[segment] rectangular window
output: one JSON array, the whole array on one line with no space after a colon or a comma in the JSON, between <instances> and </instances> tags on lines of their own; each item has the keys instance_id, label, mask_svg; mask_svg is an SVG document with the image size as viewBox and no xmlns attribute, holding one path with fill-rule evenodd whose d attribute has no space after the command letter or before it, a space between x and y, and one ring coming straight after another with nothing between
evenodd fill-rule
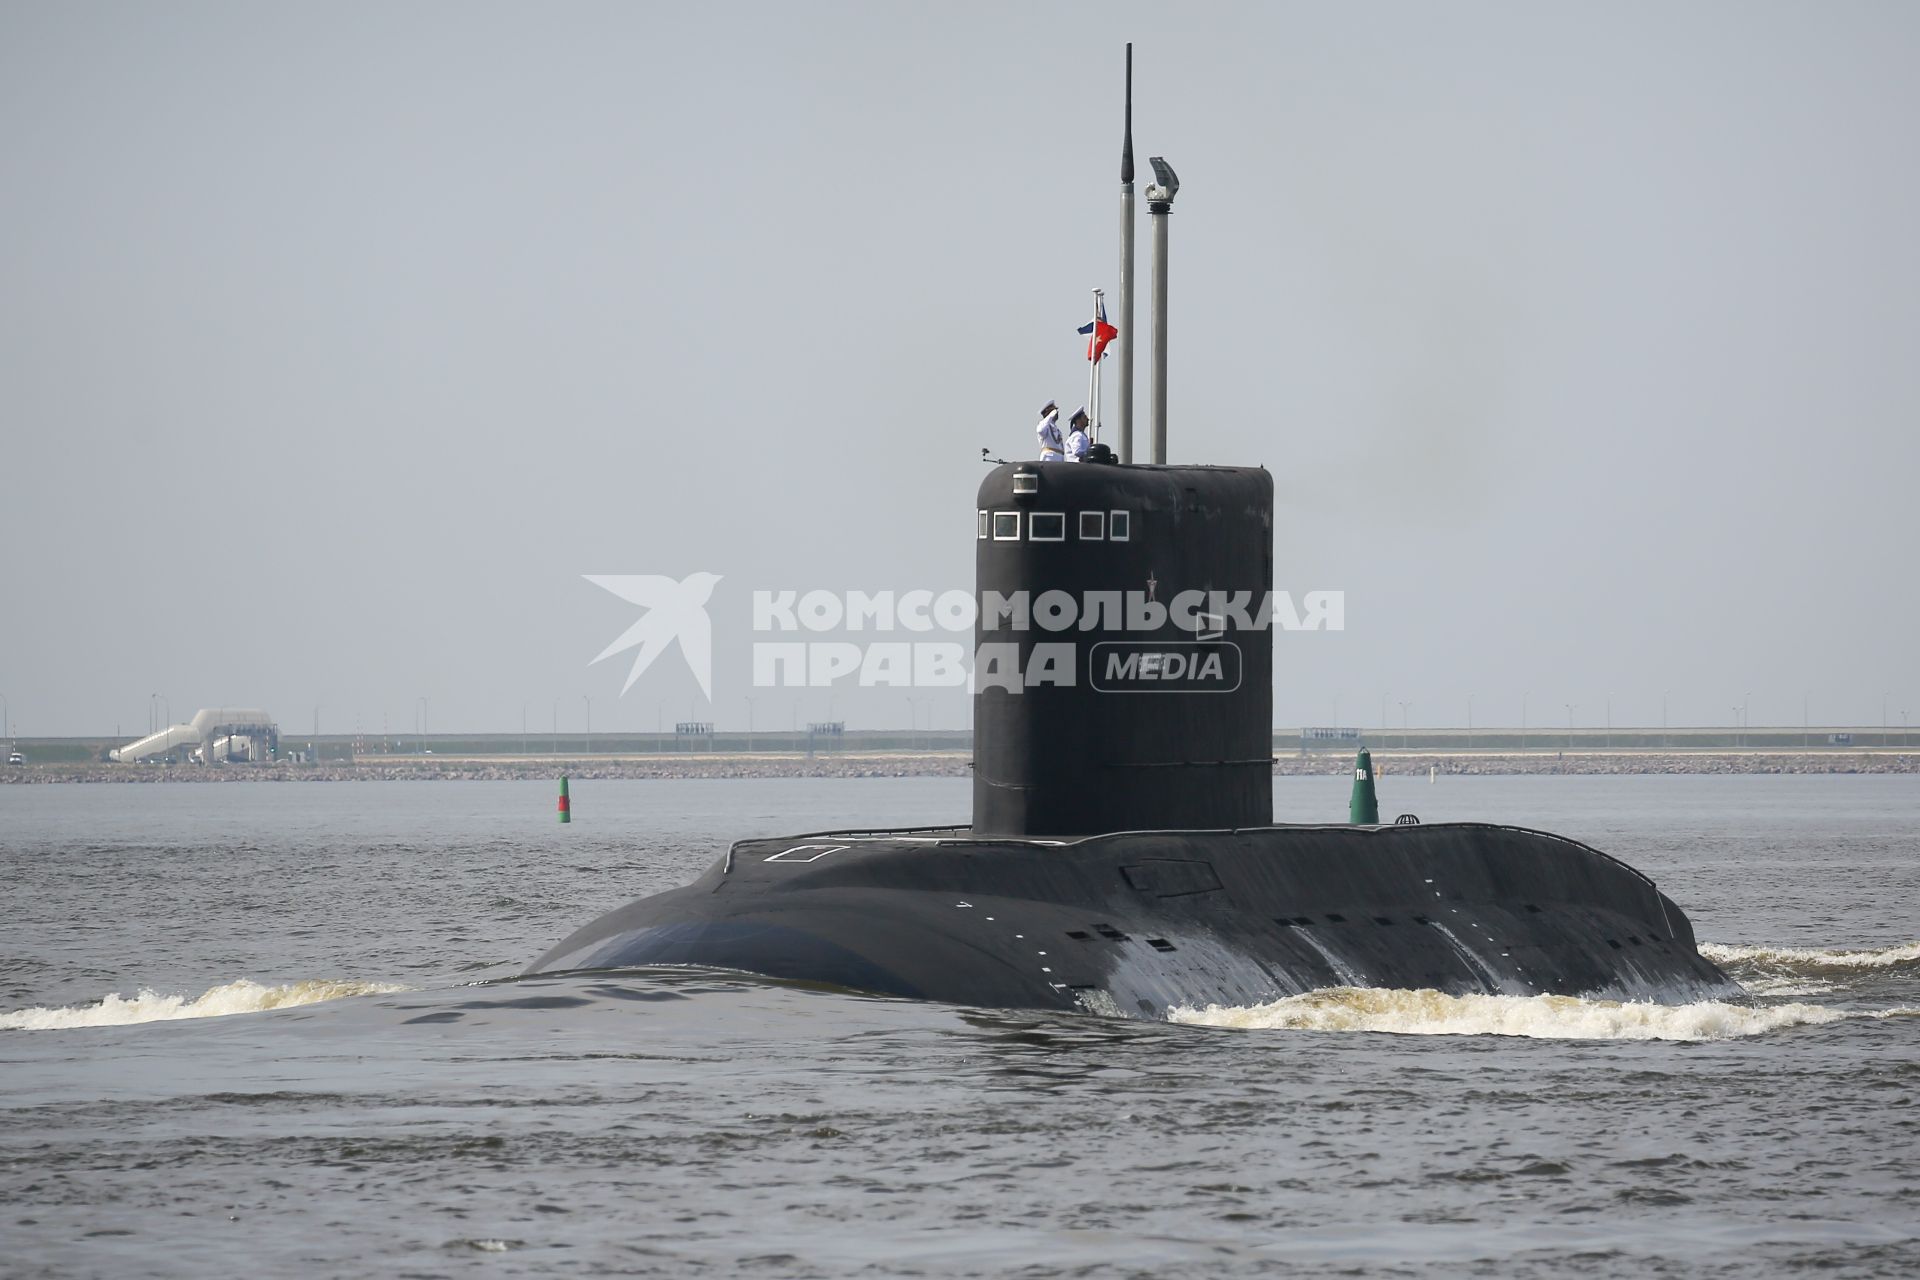
<instances>
[{"instance_id":1,"label":"rectangular window","mask_svg":"<svg viewBox=\"0 0 1920 1280\"><path fill-rule=\"evenodd\" d=\"M1113 541L1124 542L1130 540L1130 511L1116 510L1110 513L1109 520L1109 538Z\"/></svg>"},{"instance_id":2,"label":"rectangular window","mask_svg":"<svg viewBox=\"0 0 1920 1280\"><path fill-rule=\"evenodd\" d=\"M993 512L992 517L993 540L1019 540L1019 512Z\"/></svg>"},{"instance_id":3,"label":"rectangular window","mask_svg":"<svg viewBox=\"0 0 1920 1280\"><path fill-rule=\"evenodd\" d=\"M1029 539L1033 541L1063 541L1065 534L1065 517L1063 513L1055 512L1032 512L1029 517Z\"/></svg>"},{"instance_id":4,"label":"rectangular window","mask_svg":"<svg viewBox=\"0 0 1920 1280\"><path fill-rule=\"evenodd\" d=\"M977 511L977 539L986 539L989 535L989 513L985 508Z\"/></svg>"},{"instance_id":5,"label":"rectangular window","mask_svg":"<svg viewBox=\"0 0 1920 1280\"><path fill-rule=\"evenodd\" d=\"M1104 536L1105 513L1100 511L1084 511L1079 514L1079 523L1078 536L1080 540L1102 540Z\"/></svg>"}]
</instances>

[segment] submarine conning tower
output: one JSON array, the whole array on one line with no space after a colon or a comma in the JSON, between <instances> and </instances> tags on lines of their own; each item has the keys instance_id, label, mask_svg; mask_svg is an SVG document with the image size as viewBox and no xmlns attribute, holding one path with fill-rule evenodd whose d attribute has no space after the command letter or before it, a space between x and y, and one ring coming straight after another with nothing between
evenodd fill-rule
<instances>
[{"instance_id":1,"label":"submarine conning tower","mask_svg":"<svg viewBox=\"0 0 1920 1280\"><path fill-rule=\"evenodd\" d=\"M1080 836L1132 830L1229 828L1271 825L1271 700L1272 477L1264 468L1080 463L1019 463L996 466L979 487L977 517L973 828L978 835Z\"/></svg>"}]
</instances>

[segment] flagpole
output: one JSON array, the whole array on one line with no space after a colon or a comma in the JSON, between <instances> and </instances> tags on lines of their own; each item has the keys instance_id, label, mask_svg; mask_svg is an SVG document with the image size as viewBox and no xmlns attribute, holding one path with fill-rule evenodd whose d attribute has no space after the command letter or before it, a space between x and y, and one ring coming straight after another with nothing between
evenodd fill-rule
<instances>
[{"instance_id":1,"label":"flagpole","mask_svg":"<svg viewBox=\"0 0 1920 1280\"><path fill-rule=\"evenodd\" d=\"M1100 415L1106 406L1106 351L1100 351L1100 358L1092 363L1094 370L1094 383L1092 387L1092 402L1095 406L1091 424L1096 428L1090 439L1094 443L1098 443L1098 427L1100 423ZM1106 290L1094 290L1094 311L1103 317L1106 313ZM1096 339L1100 334L1100 322L1095 319L1092 334Z\"/></svg>"},{"instance_id":2,"label":"flagpole","mask_svg":"<svg viewBox=\"0 0 1920 1280\"><path fill-rule=\"evenodd\" d=\"M1094 439L1092 428L1098 422L1099 360L1092 358L1098 348L1102 290L1096 287L1092 292L1094 296L1093 305L1092 331L1089 337L1087 351L1090 366L1088 395L1089 427L1089 437Z\"/></svg>"}]
</instances>

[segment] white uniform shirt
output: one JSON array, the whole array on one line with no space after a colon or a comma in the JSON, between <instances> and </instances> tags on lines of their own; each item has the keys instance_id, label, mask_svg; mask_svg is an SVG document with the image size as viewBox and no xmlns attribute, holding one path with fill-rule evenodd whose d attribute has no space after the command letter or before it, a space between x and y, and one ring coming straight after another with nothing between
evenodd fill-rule
<instances>
[{"instance_id":1,"label":"white uniform shirt","mask_svg":"<svg viewBox=\"0 0 1920 1280\"><path fill-rule=\"evenodd\" d=\"M1075 429L1068 435L1066 443L1066 460L1070 462L1083 462L1090 446L1089 434L1083 429Z\"/></svg>"},{"instance_id":2,"label":"white uniform shirt","mask_svg":"<svg viewBox=\"0 0 1920 1280\"><path fill-rule=\"evenodd\" d=\"M1061 461L1063 457L1061 436L1058 424L1058 410L1048 413L1041 419L1036 429L1042 461Z\"/></svg>"}]
</instances>

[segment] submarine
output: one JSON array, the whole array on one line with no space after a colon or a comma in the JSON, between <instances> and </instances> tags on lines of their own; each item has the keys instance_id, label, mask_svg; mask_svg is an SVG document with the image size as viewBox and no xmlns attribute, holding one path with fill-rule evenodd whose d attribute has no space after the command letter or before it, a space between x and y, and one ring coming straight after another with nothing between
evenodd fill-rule
<instances>
[{"instance_id":1,"label":"submarine","mask_svg":"<svg viewBox=\"0 0 1920 1280\"><path fill-rule=\"evenodd\" d=\"M1349 822L1275 823L1272 779L1273 477L1262 467L1175 464L1166 460L1166 234L1178 176L1158 157L1146 196L1154 225L1151 459L1132 459L1129 352L1122 346L1117 453L1097 444L1084 462L1006 462L988 471L976 496L972 812L969 826L811 832L735 842L693 883L619 907L568 936L527 968L527 974L689 965L958 1005L1163 1019L1179 1008L1255 1004L1331 987L1429 989L1452 995L1565 996L1671 1003L1738 997L1741 989L1699 953L1689 918L1644 873L1577 840L1497 822L1378 821L1370 763L1362 752ZM1131 327L1132 223L1131 50L1123 162L1120 326Z\"/></svg>"}]
</instances>

